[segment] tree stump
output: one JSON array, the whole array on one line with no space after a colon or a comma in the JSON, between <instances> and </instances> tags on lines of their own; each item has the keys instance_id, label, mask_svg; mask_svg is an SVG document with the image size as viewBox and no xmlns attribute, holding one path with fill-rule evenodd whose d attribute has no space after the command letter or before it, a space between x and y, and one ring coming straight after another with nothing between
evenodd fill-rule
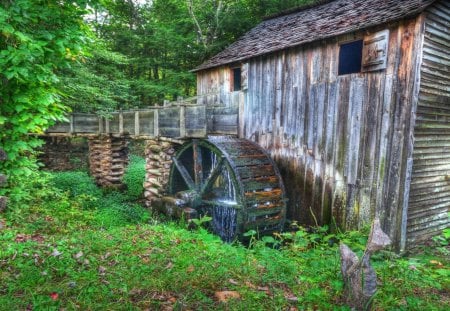
<instances>
[{"instance_id":1,"label":"tree stump","mask_svg":"<svg viewBox=\"0 0 450 311\"><path fill-rule=\"evenodd\" d=\"M376 291L376 274L370 263L370 256L375 252L382 249L391 244L391 240L381 229L380 222L377 217L373 222L365 252L361 260L358 257L347 245L343 244L340 245L341 262L341 271L344 279L346 299L347 304L354 310L369 310L371 307L372 298Z\"/></svg>"}]
</instances>

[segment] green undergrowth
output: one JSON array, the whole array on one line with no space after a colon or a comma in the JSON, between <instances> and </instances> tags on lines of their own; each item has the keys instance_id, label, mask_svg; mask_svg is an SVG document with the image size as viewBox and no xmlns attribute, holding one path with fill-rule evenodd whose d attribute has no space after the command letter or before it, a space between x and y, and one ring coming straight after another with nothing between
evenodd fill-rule
<instances>
[{"instance_id":1,"label":"green undergrowth","mask_svg":"<svg viewBox=\"0 0 450 311\"><path fill-rule=\"evenodd\" d=\"M130 163L125 173L124 180L127 191L119 191L112 189L101 189L96 186L92 178L84 171L57 172L52 174L51 183L55 188L67 196L69 200L79 205L82 210L96 210L93 216L97 226L101 228L107 228L129 224L146 222L149 218L149 212L138 203L142 199L143 187L143 183L145 175L145 159L132 155L130 158Z\"/></svg>"},{"instance_id":2,"label":"green undergrowth","mask_svg":"<svg viewBox=\"0 0 450 311\"><path fill-rule=\"evenodd\" d=\"M310 231L293 224L292 231L256 239L256 232L248 232L249 244L227 244L201 227L189 231L186 223L161 221L132 201L141 197L138 193L107 191L100 191L85 173L71 172L53 174L53 189L43 187L34 193L34 199L30 204L10 207L7 213L0 217L0 310L349 310L344 303L338 243L344 241L361 256L367 237L367 231L330 234L324 227ZM449 241L444 237L438 241L441 245L432 252L428 247L409 257L400 257L388 251L380 252L372 261L379 277L379 289L374 299L373 306L375 310L448 310L450 297L448 248L444 245ZM132 166L136 163L143 162L133 159ZM226 300L223 295L235 297ZM129 180L141 180L138 176Z\"/></svg>"}]
</instances>

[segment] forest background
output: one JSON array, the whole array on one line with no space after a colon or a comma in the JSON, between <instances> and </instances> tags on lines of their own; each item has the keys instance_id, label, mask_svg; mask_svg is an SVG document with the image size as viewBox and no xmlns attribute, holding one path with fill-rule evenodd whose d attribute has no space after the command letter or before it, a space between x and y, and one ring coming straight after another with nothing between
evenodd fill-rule
<instances>
[{"instance_id":1,"label":"forest background","mask_svg":"<svg viewBox=\"0 0 450 311\"><path fill-rule=\"evenodd\" d=\"M195 96L195 75L190 71L207 59L220 51L262 20L264 17L311 2L307 0L209 0L205 1L195 0L116 0L102 2L94 7L87 21L94 34L89 51L89 56L70 68L61 72L63 89L68 96L65 102L74 109L88 111L148 106L160 103L165 99L172 100L179 96Z\"/></svg>"},{"instance_id":2,"label":"forest background","mask_svg":"<svg viewBox=\"0 0 450 311\"><path fill-rule=\"evenodd\" d=\"M266 16L317 1L307 0L77 0L73 1L35 0L0 0L0 146L8 155L8 160L0 163L0 171L8 176L8 187L0 192L9 196L13 201L25 198L30 191L24 191L24 180L29 179L38 167L35 158L35 151L43 142L29 133L41 134L56 121L63 120L68 111L106 113L113 110L152 106L179 96L190 96L195 94L195 74L190 71L214 54L221 50L262 20Z\"/></svg>"}]
</instances>

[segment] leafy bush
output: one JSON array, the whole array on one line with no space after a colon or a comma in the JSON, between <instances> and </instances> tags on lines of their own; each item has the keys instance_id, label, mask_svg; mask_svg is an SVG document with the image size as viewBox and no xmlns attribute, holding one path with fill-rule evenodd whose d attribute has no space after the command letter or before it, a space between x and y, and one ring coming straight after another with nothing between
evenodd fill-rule
<instances>
[{"instance_id":1,"label":"leafy bush","mask_svg":"<svg viewBox=\"0 0 450 311\"><path fill-rule=\"evenodd\" d=\"M67 172L60 172L52 173L52 183L54 187L63 191L68 191L72 197L80 195L89 195L97 197L101 196L102 192L95 184L93 180L86 172L76 171L69 171Z\"/></svg>"},{"instance_id":2,"label":"leafy bush","mask_svg":"<svg viewBox=\"0 0 450 311\"><path fill-rule=\"evenodd\" d=\"M8 175L8 187L0 190L0 194L6 193L12 201L19 201L29 199L30 193L22 187L23 180L33 178L33 174L37 169L35 149L42 145L42 141L30 133L41 134L56 121L63 120L67 109L60 101L60 92L55 88L57 80L55 69L66 67L77 60L83 58L83 50L89 30L82 22L83 16L86 12L87 1L53 2L51 4L40 1L2 1L0 8L0 82L0 145L8 155L8 160L0 163L0 170Z\"/></svg>"},{"instance_id":3,"label":"leafy bush","mask_svg":"<svg viewBox=\"0 0 450 311\"><path fill-rule=\"evenodd\" d=\"M76 171L71 171L67 172L62 172L52 173L51 185L56 188L64 192L67 192L70 198L77 200L84 209L89 209L96 208L98 203L99 198L102 196L102 191L97 187L92 179L86 172Z\"/></svg>"},{"instance_id":4,"label":"leafy bush","mask_svg":"<svg viewBox=\"0 0 450 311\"><path fill-rule=\"evenodd\" d=\"M96 223L102 227L107 228L130 224L140 223L149 220L148 212L142 207L135 203L136 200L142 192L143 188L141 179L143 180L142 172L145 174L143 167L143 159L141 158L132 156L130 168L127 172L128 192L123 193L113 190L102 190L96 186L92 178L85 172L77 171L52 173L52 185L56 188L68 194L70 198L80 204L84 209L93 208L98 210L95 216Z\"/></svg>"},{"instance_id":5,"label":"leafy bush","mask_svg":"<svg viewBox=\"0 0 450 311\"><path fill-rule=\"evenodd\" d=\"M127 187L127 195L130 200L139 200L142 196L143 190L143 184L145 176L145 160L141 157L134 155L130 155L130 162L124 176L124 182Z\"/></svg>"}]
</instances>

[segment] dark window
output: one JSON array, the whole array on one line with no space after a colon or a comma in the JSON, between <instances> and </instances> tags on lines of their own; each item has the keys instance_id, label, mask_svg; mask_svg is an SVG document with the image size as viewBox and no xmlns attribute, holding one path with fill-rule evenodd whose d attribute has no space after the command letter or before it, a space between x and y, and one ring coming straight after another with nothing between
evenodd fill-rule
<instances>
[{"instance_id":1,"label":"dark window","mask_svg":"<svg viewBox=\"0 0 450 311\"><path fill-rule=\"evenodd\" d=\"M233 68L232 71L233 76L233 80L232 87L233 85L232 91L240 91L241 89L241 68L239 67L237 68Z\"/></svg>"},{"instance_id":2,"label":"dark window","mask_svg":"<svg viewBox=\"0 0 450 311\"><path fill-rule=\"evenodd\" d=\"M361 72L362 52L363 44L363 40L354 41L340 45L339 56L338 75L341 75Z\"/></svg>"}]
</instances>

